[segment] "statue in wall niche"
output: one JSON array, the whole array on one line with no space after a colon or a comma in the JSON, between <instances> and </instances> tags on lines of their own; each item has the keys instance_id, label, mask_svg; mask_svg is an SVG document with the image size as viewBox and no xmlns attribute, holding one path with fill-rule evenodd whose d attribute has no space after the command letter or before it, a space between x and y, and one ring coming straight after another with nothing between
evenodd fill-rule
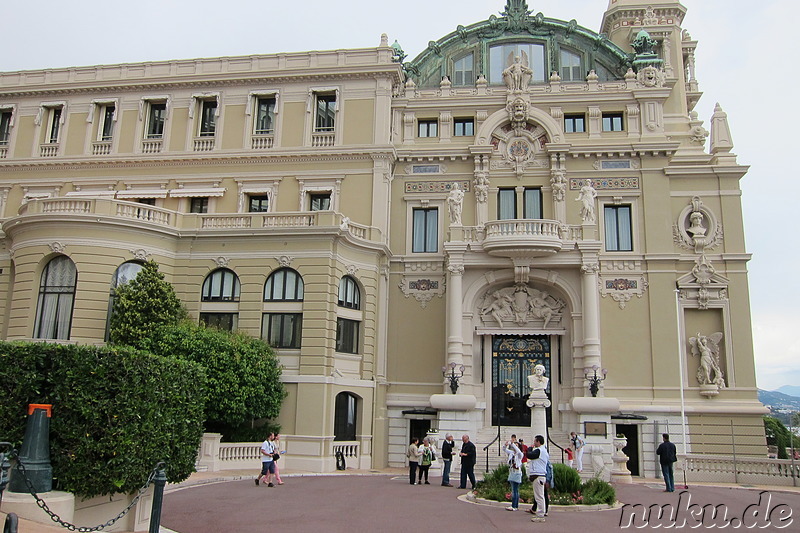
<instances>
[{"instance_id":1,"label":"statue in wall niche","mask_svg":"<svg viewBox=\"0 0 800 533\"><path fill-rule=\"evenodd\" d=\"M520 56L515 56L513 61L502 73L503 78L509 90L513 92L521 92L526 90L532 75L532 70L526 65L521 62Z\"/></svg>"},{"instance_id":2,"label":"statue in wall niche","mask_svg":"<svg viewBox=\"0 0 800 533\"><path fill-rule=\"evenodd\" d=\"M464 193L460 188L459 183L454 183L448 196L447 201L451 225L462 225L462 209L464 197Z\"/></svg>"},{"instance_id":3,"label":"statue in wall niche","mask_svg":"<svg viewBox=\"0 0 800 533\"><path fill-rule=\"evenodd\" d=\"M534 373L528 376L528 383L531 390L530 395L533 396L544 396L550 379L544 375L545 371L545 367L538 363L534 368Z\"/></svg>"},{"instance_id":4,"label":"statue in wall niche","mask_svg":"<svg viewBox=\"0 0 800 533\"><path fill-rule=\"evenodd\" d=\"M697 372L697 380L702 385L713 385L717 387L724 387L725 385L723 374L720 367L719 344L723 337L722 332L717 332L707 336L698 333L696 337L691 337L689 340L692 355L700 357L700 366Z\"/></svg>"},{"instance_id":5,"label":"statue in wall niche","mask_svg":"<svg viewBox=\"0 0 800 533\"><path fill-rule=\"evenodd\" d=\"M699 211L693 211L689 217L690 222L690 226L687 230L688 233L692 234L693 237L701 237L705 236L707 230L703 225L704 215Z\"/></svg>"},{"instance_id":6,"label":"statue in wall niche","mask_svg":"<svg viewBox=\"0 0 800 533\"><path fill-rule=\"evenodd\" d=\"M585 180L583 185L582 185L576 200L582 202L580 213L583 222L588 223L595 223L595 200L597 195L596 191L592 186L590 180Z\"/></svg>"}]
</instances>

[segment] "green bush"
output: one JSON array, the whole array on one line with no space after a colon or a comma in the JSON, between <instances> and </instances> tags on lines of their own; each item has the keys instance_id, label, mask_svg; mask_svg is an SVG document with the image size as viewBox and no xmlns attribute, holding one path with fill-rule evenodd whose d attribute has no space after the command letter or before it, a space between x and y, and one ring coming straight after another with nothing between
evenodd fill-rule
<instances>
[{"instance_id":1,"label":"green bush","mask_svg":"<svg viewBox=\"0 0 800 533\"><path fill-rule=\"evenodd\" d=\"M207 400L205 406L206 426L229 435L243 425L249 426L252 419L277 418L286 392L280 377L281 367L270 346L262 340L239 333L234 333L184 322L177 325L167 325L154 330L145 344L145 348L156 354L196 362L204 367L207 377Z\"/></svg>"},{"instance_id":2,"label":"green bush","mask_svg":"<svg viewBox=\"0 0 800 533\"><path fill-rule=\"evenodd\" d=\"M583 483L581 490L584 505L589 505L604 504L613 505L616 501L615 489L607 482L598 478L592 478Z\"/></svg>"},{"instance_id":3,"label":"green bush","mask_svg":"<svg viewBox=\"0 0 800 533\"><path fill-rule=\"evenodd\" d=\"M114 290L113 312L109 320L109 336L112 343L146 349L147 340L155 329L164 325L174 325L187 317L186 311L176 295L173 286L164 280L164 274L158 270L158 264L152 260L145 263L135 278L124 284L117 286Z\"/></svg>"},{"instance_id":4,"label":"green bush","mask_svg":"<svg viewBox=\"0 0 800 533\"><path fill-rule=\"evenodd\" d=\"M567 465L560 463L553 463L553 479L555 487L554 492L569 494L577 493L581 487L581 479L578 473Z\"/></svg>"},{"instance_id":5,"label":"green bush","mask_svg":"<svg viewBox=\"0 0 800 533\"><path fill-rule=\"evenodd\" d=\"M231 427L223 424L217 425L212 425L206 424L206 430L210 432L222 433L222 442L231 442L235 443L242 442L260 442L266 439L269 433L280 433L281 425L269 422L263 425L252 427L249 424L236 427Z\"/></svg>"},{"instance_id":6,"label":"green bush","mask_svg":"<svg viewBox=\"0 0 800 533\"><path fill-rule=\"evenodd\" d=\"M29 403L53 404L50 435L50 445L55 487L85 497L117 493L129 493L141 488L157 461L164 461L169 482L183 481L192 473L202 434L205 376L203 369L194 363L155 356L125 347L97 347L40 343L0 343L0 382L26 382L25 387L4 390L3 406L12 405L12 417L0 419L0 432L15 436L24 434L26 418L21 412ZM40 371L36 382L33 370Z\"/></svg>"}]
</instances>

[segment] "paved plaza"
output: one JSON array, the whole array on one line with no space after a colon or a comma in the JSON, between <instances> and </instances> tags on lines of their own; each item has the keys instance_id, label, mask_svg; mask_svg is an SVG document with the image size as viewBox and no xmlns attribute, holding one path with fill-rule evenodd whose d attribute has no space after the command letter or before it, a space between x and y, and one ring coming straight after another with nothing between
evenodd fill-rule
<instances>
[{"instance_id":1,"label":"paved plaza","mask_svg":"<svg viewBox=\"0 0 800 533\"><path fill-rule=\"evenodd\" d=\"M288 532L369 532L404 533L421 530L444 530L464 533L498 531L539 531L546 532L577 531L592 533L618 530L622 524L633 530L642 525L643 507L632 507L590 511L553 507L545 523L532 523L525 503L519 512L508 512L502 504L486 505L466 501L466 490L441 487L438 478L431 478L431 485L410 486L404 470L390 469L382 472L350 472L339 475L318 475L307 473L287 473L283 475L284 485L271 488L253 484L254 472L197 473L184 483L167 487L162 514L162 533L243 533L277 530ZM663 493L663 483L657 480L641 480L629 485L616 485L618 500L631 506L641 503L644 507L670 505L699 513L704 505L726 505L727 515L716 519L716 528L720 528L722 519L730 521L729 529L746 529L746 523L736 527L737 519L756 523L752 530L797 531L800 526L800 490L789 487L752 487L733 485L691 485L687 491L678 485L674 494ZM66 530L53 525L38 524L22 520L18 533L53 533ZM712 524L706 511L705 525ZM691 521L683 527L674 529L690 529ZM768 517L772 519L771 526L765 522ZM684 511L680 516L692 517Z\"/></svg>"}]
</instances>

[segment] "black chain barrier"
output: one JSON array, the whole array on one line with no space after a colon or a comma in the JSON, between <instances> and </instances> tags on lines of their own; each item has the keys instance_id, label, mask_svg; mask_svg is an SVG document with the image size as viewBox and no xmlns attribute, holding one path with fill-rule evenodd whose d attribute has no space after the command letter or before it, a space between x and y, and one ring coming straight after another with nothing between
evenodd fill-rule
<instances>
[{"instance_id":1,"label":"black chain barrier","mask_svg":"<svg viewBox=\"0 0 800 533\"><path fill-rule=\"evenodd\" d=\"M34 497L36 503L50 518L54 522L70 531L89 532L100 531L111 526L124 517L139 501L156 477L158 473L165 466L164 462L158 462L149 475L147 481L138 491L138 493L128 506L115 517L103 524L91 527L84 527L75 525L65 521L55 513L51 511L45 501L39 497L34 488L32 483L27 476L24 464L20 460L14 449L8 457L16 457L16 469L21 474L30 494Z\"/></svg>"}]
</instances>

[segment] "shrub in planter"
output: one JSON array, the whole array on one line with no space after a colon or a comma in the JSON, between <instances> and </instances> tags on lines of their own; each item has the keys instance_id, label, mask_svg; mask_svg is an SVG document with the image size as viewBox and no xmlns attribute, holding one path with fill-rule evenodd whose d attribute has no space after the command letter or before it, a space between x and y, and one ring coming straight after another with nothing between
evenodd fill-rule
<instances>
[{"instance_id":1,"label":"shrub in planter","mask_svg":"<svg viewBox=\"0 0 800 533\"><path fill-rule=\"evenodd\" d=\"M581 490L583 498L583 504L588 505L604 504L613 505L616 501L615 489L607 482L598 478L592 478L583 483Z\"/></svg>"},{"instance_id":2,"label":"shrub in planter","mask_svg":"<svg viewBox=\"0 0 800 533\"><path fill-rule=\"evenodd\" d=\"M554 483L557 492L569 494L577 493L581 488L581 479L579 474L567 465L560 463L555 463L553 466L553 473Z\"/></svg>"}]
</instances>

